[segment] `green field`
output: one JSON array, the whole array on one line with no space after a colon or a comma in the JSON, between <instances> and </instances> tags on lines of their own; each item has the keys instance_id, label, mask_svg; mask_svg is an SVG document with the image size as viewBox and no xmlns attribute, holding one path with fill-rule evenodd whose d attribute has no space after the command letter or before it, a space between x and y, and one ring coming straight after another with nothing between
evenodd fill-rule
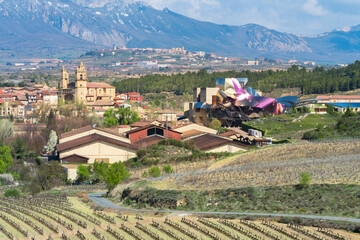
<instances>
[{"instance_id":1,"label":"green field","mask_svg":"<svg viewBox=\"0 0 360 240\"><path fill-rule=\"evenodd\" d=\"M250 125L261 129L266 131L265 137L272 137L276 139L301 139L304 132L312 130L317 128L320 126L326 127L329 126L334 126L337 122L337 118L327 114L322 115L312 114L309 115L303 119L298 119L305 114L283 114L277 116L261 118L246 123Z\"/></svg>"}]
</instances>

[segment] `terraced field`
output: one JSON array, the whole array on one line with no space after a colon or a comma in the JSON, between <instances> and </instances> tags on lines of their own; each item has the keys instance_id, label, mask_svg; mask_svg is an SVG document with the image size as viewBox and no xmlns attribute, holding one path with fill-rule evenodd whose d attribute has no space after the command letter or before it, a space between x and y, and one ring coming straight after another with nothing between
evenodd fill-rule
<instances>
[{"instance_id":1,"label":"terraced field","mask_svg":"<svg viewBox=\"0 0 360 240\"><path fill-rule=\"evenodd\" d=\"M224 239L247 239L251 240L270 239L343 239L360 239L360 235L338 230L313 228L281 224L264 220L260 221L251 221L235 219L231 220L208 218L201 218L193 216L178 216L174 215L164 216L145 216L122 212L95 211L90 208L88 203L83 203L82 198L61 196L43 196L34 198L6 199L0 199L0 239L100 239L136 239L140 240L159 239L175 239L179 240L200 239L213 239L217 240Z\"/></svg>"},{"instance_id":2,"label":"terraced field","mask_svg":"<svg viewBox=\"0 0 360 240\"><path fill-rule=\"evenodd\" d=\"M360 140L355 139L347 141L337 141L291 144L270 147L233 156L216 162L212 161L196 163L173 165L175 172L152 185L156 188L162 189L187 190L195 190L204 189L208 190L241 187L294 185L299 183L301 173L305 171L311 174L312 178L311 184L360 184Z\"/></svg>"}]
</instances>

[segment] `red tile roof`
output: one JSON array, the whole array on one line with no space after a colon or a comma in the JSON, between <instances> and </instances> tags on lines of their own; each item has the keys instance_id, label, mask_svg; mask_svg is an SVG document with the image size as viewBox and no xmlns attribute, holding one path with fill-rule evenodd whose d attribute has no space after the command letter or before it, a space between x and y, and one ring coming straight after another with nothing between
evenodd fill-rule
<instances>
[{"instance_id":1,"label":"red tile roof","mask_svg":"<svg viewBox=\"0 0 360 240\"><path fill-rule=\"evenodd\" d=\"M60 152L78 147L84 145L94 142L101 141L116 145L134 150L137 150L138 148L137 146L118 140L94 133L90 135L79 138L73 140L58 144L57 147L58 152Z\"/></svg>"},{"instance_id":2,"label":"red tile roof","mask_svg":"<svg viewBox=\"0 0 360 240\"><path fill-rule=\"evenodd\" d=\"M57 95L57 93L46 91L42 91L42 95Z\"/></svg>"},{"instance_id":3,"label":"red tile roof","mask_svg":"<svg viewBox=\"0 0 360 240\"><path fill-rule=\"evenodd\" d=\"M94 127L90 125L84 127L68 132L64 133L60 135L60 139L61 139L77 135L78 134L85 133L83 132L91 131L93 129L97 129L95 130L100 131L112 134L119 137L124 137L120 134L119 134L114 130L109 129L105 129Z\"/></svg>"},{"instance_id":4,"label":"red tile roof","mask_svg":"<svg viewBox=\"0 0 360 240\"><path fill-rule=\"evenodd\" d=\"M226 144L234 144L239 145L244 147L248 147L247 145L239 143L239 142L232 141L216 135L209 134L205 134L198 137L193 138L187 141L192 141L196 147L203 151L209 150L213 148L222 146Z\"/></svg>"},{"instance_id":5,"label":"red tile roof","mask_svg":"<svg viewBox=\"0 0 360 240\"><path fill-rule=\"evenodd\" d=\"M61 160L66 160L73 157L77 157L85 160L89 160L89 158L87 157L76 154L74 154L61 158Z\"/></svg>"},{"instance_id":6,"label":"red tile roof","mask_svg":"<svg viewBox=\"0 0 360 240\"><path fill-rule=\"evenodd\" d=\"M165 127L149 124L151 125L149 125L142 127L136 128L136 129L125 132L126 136L127 135L140 131L141 131L145 129L154 128L152 127L160 128L164 130L166 130L166 128ZM182 133L169 129L167 130L173 132L177 133L182 134Z\"/></svg>"},{"instance_id":7,"label":"red tile roof","mask_svg":"<svg viewBox=\"0 0 360 240\"><path fill-rule=\"evenodd\" d=\"M142 119L132 124L131 127L144 127L149 125L152 124L152 123L158 121L155 119Z\"/></svg>"},{"instance_id":8,"label":"red tile roof","mask_svg":"<svg viewBox=\"0 0 360 240\"><path fill-rule=\"evenodd\" d=\"M238 133L232 130L219 134L220 136L227 137L233 136L237 134L238 134Z\"/></svg>"},{"instance_id":9,"label":"red tile roof","mask_svg":"<svg viewBox=\"0 0 360 240\"><path fill-rule=\"evenodd\" d=\"M197 136L202 134L206 134L203 132L198 130L192 129L193 130L184 131L182 134L182 139L188 138L190 137Z\"/></svg>"},{"instance_id":10,"label":"red tile roof","mask_svg":"<svg viewBox=\"0 0 360 240\"><path fill-rule=\"evenodd\" d=\"M157 135L153 135L142 139L135 142L134 145L138 147L140 149L148 148L149 147L153 144L157 144L160 141L166 139Z\"/></svg>"}]
</instances>

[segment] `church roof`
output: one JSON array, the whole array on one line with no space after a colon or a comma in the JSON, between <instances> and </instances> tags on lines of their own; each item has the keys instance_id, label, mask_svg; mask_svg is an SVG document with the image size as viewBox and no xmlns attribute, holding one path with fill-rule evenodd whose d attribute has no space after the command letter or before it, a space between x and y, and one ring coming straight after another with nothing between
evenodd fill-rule
<instances>
[{"instance_id":1,"label":"church roof","mask_svg":"<svg viewBox=\"0 0 360 240\"><path fill-rule=\"evenodd\" d=\"M105 83L93 82L87 82L87 88L115 88L115 87L110 85L110 84Z\"/></svg>"},{"instance_id":2,"label":"church roof","mask_svg":"<svg viewBox=\"0 0 360 240\"><path fill-rule=\"evenodd\" d=\"M113 106L114 104L114 103L108 100L98 100L92 103L88 103L88 105L95 106Z\"/></svg>"}]
</instances>

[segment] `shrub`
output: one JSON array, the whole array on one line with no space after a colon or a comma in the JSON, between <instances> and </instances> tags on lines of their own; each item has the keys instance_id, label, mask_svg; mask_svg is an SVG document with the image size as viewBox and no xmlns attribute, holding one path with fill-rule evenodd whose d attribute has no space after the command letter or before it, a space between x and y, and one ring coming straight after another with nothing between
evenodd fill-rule
<instances>
[{"instance_id":1,"label":"shrub","mask_svg":"<svg viewBox=\"0 0 360 240\"><path fill-rule=\"evenodd\" d=\"M221 123L218 119L214 119L210 124L209 127L215 129L219 129L221 127Z\"/></svg>"},{"instance_id":2,"label":"shrub","mask_svg":"<svg viewBox=\"0 0 360 240\"><path fill-rule=\"evenodd\" d=\"M148 176L148 172L144 171L142 175L143 178L147 178Z\"/></svg>"},{"instance_id":3,"label":"shrub","mask_svg":"<svg viewBox=\"0 0 360 240\"><path fill-rule=\"evenodd\" d=\"M150 176L155 177L159 177L161 174L161 169L160 171L159 167L155 166L153 168L152 166L149 170L149 172Z\"/></svg>"},{"instance_id":4,"label":"shrub","mask_svg":"<svg viewBox=\"0 0 360 240\"><path fill-rule=\"evenodd\" d=\"M77 177L78 181L82 182L88 180L88 179L90 176L90 175L88 167L80 165L79 167L78 165L77 172Z\"/></svg>"},{"instance_id":5,"label":"shrub","mask_svg":"<svg viewBox=\"0 0 360 240\"><path fill-rule=\"evenodd\" d=\"M308 172L302 172L301 175L300 179L300 183L299 184L301 188L305 188L308 187L311 181L312 177Z\"/></svg>"},{"instance_id":6,"label":"shrub","mask_svg":"<svg viewBox=\"0 0 360 240\"><path fill-rule=\"evenodd\" d=\"M10 198L10 197L13 198L19 198L20 196L20 192L18 190L14 189L8 189L10 190L6 190L4 196Z\"/></svg>"},{"instance_id":7,"label":"shrub","mask_svg":"<svg viewBox=\"0 0 360 240\"><path fill-rule=\"evenodd\" d=\"M173 173L174 173L174 171L170 165L167 165L163 166L163 171L168 174Z\"/></svg>"}]
</instances>

